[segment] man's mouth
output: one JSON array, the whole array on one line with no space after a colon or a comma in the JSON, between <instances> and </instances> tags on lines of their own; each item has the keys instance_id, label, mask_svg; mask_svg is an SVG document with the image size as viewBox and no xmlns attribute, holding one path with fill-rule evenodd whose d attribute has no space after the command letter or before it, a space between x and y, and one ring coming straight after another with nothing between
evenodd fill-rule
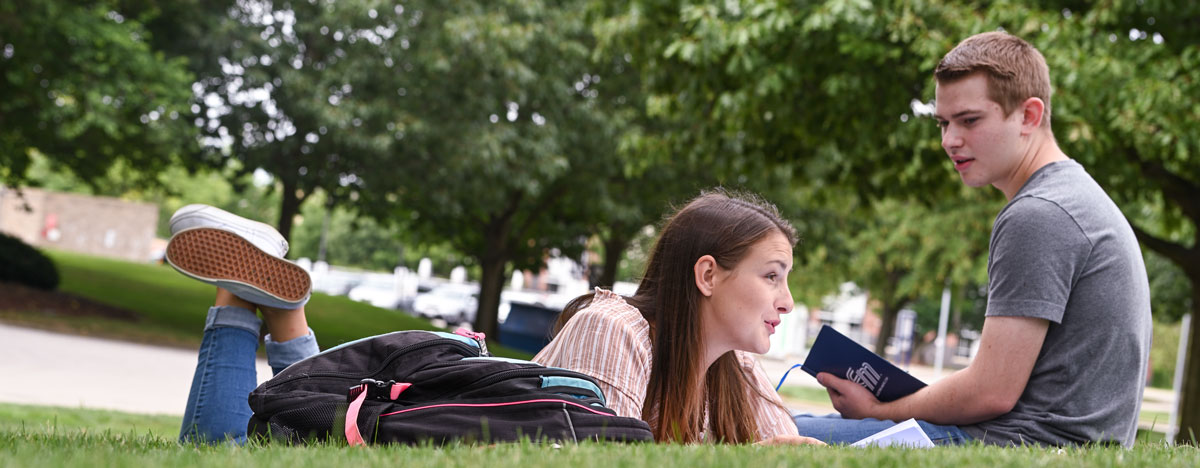
<instances>
[{"instance_id":1,"label":"man's mouth","mask_svg":"<svg viewBox=\"0 0 1200 468\"><path fill-rule=\"evenodd\" d=\"M956 170L962 171L968 168L975 159L974 158L962 157L955 156L951 158L954 164Z\"/></svg>"}]
</instances>

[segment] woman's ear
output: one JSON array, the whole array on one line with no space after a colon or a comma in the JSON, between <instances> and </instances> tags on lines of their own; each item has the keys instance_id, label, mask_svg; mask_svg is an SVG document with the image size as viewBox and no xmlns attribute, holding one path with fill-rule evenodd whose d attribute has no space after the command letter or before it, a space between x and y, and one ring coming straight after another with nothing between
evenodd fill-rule
<instances>
[{"instance_id":1,"label":"woman's ear","mask_svg":"<svg viewBox=\"0 0 1200 468\"><path fill-rule=\"evenodd\" d=\"M694 265L694 277L696 285L701 294L707 297L712 295L714 284L715 271L717 266L714 258L710 255L704 255L698 259Z\"/></svg>"}]
</instances>

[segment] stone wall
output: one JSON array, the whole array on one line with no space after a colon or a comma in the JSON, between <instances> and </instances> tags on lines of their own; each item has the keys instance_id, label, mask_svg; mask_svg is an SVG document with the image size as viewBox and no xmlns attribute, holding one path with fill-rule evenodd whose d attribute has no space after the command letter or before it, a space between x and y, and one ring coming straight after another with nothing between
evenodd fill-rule
<instances>
[{"instance_id":1,"label":"stone wall","mask_svg":"<svg viewBox=\"0 0 1200 468\"><path fill-rule=\"evenodd\" d=\"M35 246L137 261L149 261L153 252L159 212L156 204L126 201L115 198L52 192L29 188L15 189L0 187L0 230Z\"/></svg>"}]
</instances>

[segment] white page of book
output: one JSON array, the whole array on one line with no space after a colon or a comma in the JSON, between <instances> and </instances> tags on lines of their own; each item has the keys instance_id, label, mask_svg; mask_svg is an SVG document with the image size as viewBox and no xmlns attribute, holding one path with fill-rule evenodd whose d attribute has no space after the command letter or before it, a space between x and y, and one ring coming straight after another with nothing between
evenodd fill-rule
<instances>
[{"instance_id":1,"label":"white page of book","mask_svg":"<svg viewBox=\"0 0 1200 468\"><path fill-rule=\"evenodd\" d=\"M877 446L881 447L894 446L903 446L913 448L930 448L934 445L928 436L920 427L915 419L908 419L889 428L856 442L850 445L857 447Z\"/></svg>"}]
</instances>

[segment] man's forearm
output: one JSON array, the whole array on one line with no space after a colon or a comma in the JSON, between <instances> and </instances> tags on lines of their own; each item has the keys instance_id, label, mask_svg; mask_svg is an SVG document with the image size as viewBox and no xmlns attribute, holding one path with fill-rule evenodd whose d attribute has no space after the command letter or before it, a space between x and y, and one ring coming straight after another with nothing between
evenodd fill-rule
<instances>
[{"instance_id":1,"label":"man's forearm","mask_svg":"<svg viewBox=\"0 0 1200 468\"><path fill-rule=\"evenodd\" d=\"M921 390L901 399L886 403L881 403L877 409L878 414L870 417L897 421L913 418L937 424L950 425L961 425L972 424L992 419L1011 410L1012 403L1001 398L994 392L982 387L980 379L973 375L972 369L968 368L951 375Z\"/></svg>"}]
</instances>

